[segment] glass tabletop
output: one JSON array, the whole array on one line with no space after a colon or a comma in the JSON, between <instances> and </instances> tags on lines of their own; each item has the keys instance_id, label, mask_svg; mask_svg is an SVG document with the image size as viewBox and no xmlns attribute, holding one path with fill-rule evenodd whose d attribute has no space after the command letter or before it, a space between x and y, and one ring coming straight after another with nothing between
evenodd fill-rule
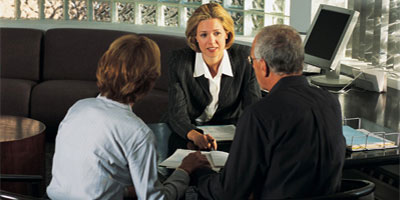
<instances>
[{"instance_id":1,"label":"glass tabletop","mask_svg":"<svg viewBox=\"0 0 400 200\"><path fill-rule=\"evenodd\" d=\"M395 148L380 150L373 150L357 151L353 152L348 150L346 152L346 158L344 168L354 168L362 166L376 166L390 164L398 164L400 161L400 148ZM175 134L171 134L169 127L164 123L158 123L154 124L149 124L149 126L153 131L156 137L157 143L157 151L158 161L160 162L164 160L174 152L177 148L186 149L195 149L193 143L186 140ZM391 133L391 130L387 128L378 125L365 119L361 119L360 128L368 130L372 132L382 132ZM231 142L218 142L218 150L228 152L230 148ZM162 174L168 174L167 169L160 168ZM348 122L348 125L354 127L354 122ZM358 125L358 121L356 124Z\"/></svg>"}]
</instances>

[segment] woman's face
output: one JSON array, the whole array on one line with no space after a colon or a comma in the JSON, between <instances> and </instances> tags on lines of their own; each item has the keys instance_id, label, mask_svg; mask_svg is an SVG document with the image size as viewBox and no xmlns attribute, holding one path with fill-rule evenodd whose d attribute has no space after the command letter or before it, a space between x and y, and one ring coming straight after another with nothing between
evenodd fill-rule
<instances>
[{"instance_id":1,"label":"woman's face","mask_svg":"<svg viewBox=\"0 0 400 200\"><path fill-rule=\"evenodd\" d=\"M213 19L209 19L201 21L198 25L196 33L196 39L199 47L203 55L203 58L208 59L222 59L223 53L225 49L226 45L226 40L228 36L224 29L220 20L215 18Z\"/></svg>"}]
</instances>

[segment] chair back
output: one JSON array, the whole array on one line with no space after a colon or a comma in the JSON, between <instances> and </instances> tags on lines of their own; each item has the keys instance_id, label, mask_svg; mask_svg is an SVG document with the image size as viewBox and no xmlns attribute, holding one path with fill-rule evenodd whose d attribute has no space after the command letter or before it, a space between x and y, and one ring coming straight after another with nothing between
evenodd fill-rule
<instances>
[{"instance_id":1,"label":"chair back","mask_svg":"<svg viewBox=\"0 0 400 200\"><path fill-rule=\"evenodd\" d=\"M9 200L46 200L46 199L34 197L31 196L18 194L2 190L0 190L0 199Z\"/></svg>"},{"instance_id":2,"label":"chair back","mask_svg":"<svg viewBox=\"0 0 400 200\"><path fill-rule=\"evenodd\" d=\"M342 179L341 183L341 187L340 191L334 194L306 198L304 199L313 200L329 200L333 199L352 200L372 200L374 199L374 195L375 185L373 182L367 180L351 179Z\"/></svg>"}]
</instances>

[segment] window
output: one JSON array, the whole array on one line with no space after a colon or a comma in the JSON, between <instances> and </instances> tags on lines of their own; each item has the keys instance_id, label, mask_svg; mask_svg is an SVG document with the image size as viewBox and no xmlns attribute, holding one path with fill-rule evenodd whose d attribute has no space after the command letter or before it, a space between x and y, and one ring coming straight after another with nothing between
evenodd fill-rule
<instances>
[{"instance_id":1,"label":"window","mask_svg":"<svg viewBox=\"0 0 400 200\"><path fill-rule=\"evenodd\" d=\"M75 21L109 23L118 23L170 27L185 28L187 20L198 6L211 1L207 0L148 0L144 1L134 0L1 0L0 5L1 9L0 12L0 19L18 20ZM230 13L235 23L235 30L237 35L251 36L255 34L258 29L266 25L275 24L289 24L289 16L290 0L211 0L221 4Z\"/></svg>"}]
</instances>

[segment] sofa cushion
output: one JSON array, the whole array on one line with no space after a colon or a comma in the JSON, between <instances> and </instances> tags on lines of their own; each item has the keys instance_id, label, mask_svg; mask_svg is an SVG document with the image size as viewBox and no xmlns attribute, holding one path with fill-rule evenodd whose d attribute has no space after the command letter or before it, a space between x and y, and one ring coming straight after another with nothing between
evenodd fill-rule
<instances>
[{"instance_id":1,"label":"sofa cushion","mask_svg":"<svg viewBox=\"0 0 400 200\"><path fill-rule=\"evenodd\" d=\"M0 114L3 115L12 115L25 117L29 117L29 106L31 95L32 87L37 83L29 80L15 79L11 79L1 78L0 81L0 103L1 101Z\"/></svg>"},{"instance_id":2,"label":"sofa cushion","mask_svg":"<svg viewBox=\"0 0 400 200\"><path fill-rule=\"evenodd\" d=\"M143 120L144 122L149 123L155 123L159 122L162 116L167 112L168 100L168 93L165 91L153 89L144 97L134 104L133 108L133 112Z\"/></svg>"},{"instance_id":3,"label":"sofa cushion","mask_svg":"<svg viewBox=\"0 0 400 200\"><path fill-rule=\"evenodd\" d=\"M181 49L182 48L187 47L186 41L186 37L175 36L156 34L140 34L146 36L155 41L158 45L160 49L161 55L161 76L157 81L155 87L155 89L164 90L164 91L168 91L168 67L167 63L171 52L177 49Z\"/></svg>"},{"instance_id":4,"label":"sofa cushion","mask_svg":"<svg viewBox=\"0 0 400 200\"><path fill-rule=\"evenodd\" d=\"M0 70L0 74L2 78L7 78L24 79L29 80L38 81L40 77L40 66L41 44L43 35L43 31L34 29L14 28L0 28Z\"/></svg>"},{"instance_id":5,"label":"sofa cushion","mask_svg":"<svg viewBox=\"0 0 400 200\"><path fill-rule=\"evenodd\" d=\"M32 92L31 110L31 114L32 118L36 119L44 123L47 127L47 134L55 136L57 129L59 124L66 114L69 108L78 100L90 97L96 97L99 93L95 81L66 80L53 80L43 82L35 87Z\"/></svg>"},{"instance_id":6,"label":"sofa cushion","mask_svg":"<svg viewBox=\"0 0 400 200\"><path fill-rule=\"evenodd\" d=\"M50 29L46 32L45 36L43 76L44 80L86 80L95 81L96 79L95 75L99 59L108 48L111 43L120 36L132 33L120 31L89 29L68 29L63 28L59 29Z\"/></svg>"}]
</instances>

